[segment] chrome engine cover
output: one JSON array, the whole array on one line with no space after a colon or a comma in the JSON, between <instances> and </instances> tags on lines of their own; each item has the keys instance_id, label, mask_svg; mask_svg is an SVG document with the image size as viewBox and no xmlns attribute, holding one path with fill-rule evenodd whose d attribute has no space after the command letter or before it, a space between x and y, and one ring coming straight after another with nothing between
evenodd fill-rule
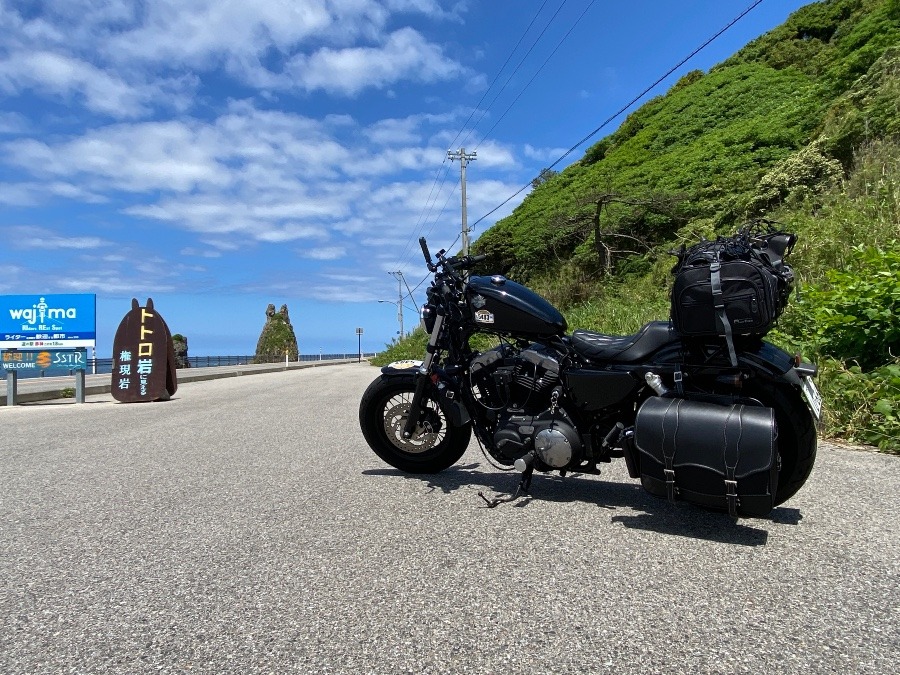
<instances>
[{"instance_id":1,"label":"chrome engine cover","mask_svg":"<svg viewBox=\"0 0 900 675\"><path fill-rule=\"evenodd\" d=\"M537 433L534 439L534 447L538 458L545 464L554 469L561 469L567 467L572 461L574 454L574 449L566 435L556 428L546 428Z\"/></svg>"}]
</instances>

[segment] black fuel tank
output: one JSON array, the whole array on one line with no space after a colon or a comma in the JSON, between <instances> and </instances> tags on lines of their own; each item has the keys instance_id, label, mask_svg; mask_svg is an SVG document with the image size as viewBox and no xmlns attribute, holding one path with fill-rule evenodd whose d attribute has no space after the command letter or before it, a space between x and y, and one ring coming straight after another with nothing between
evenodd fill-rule
<instances>
[{"instance_id":1,"label":"black fuel tank","mask_svg":"<svg viewBox=\"0 0 900 675\"><path fill-rule=\"evenodd\" d=\"M539 337L546 337L565 334L567 323L562 314L545 299L524 286L498 275L493 276L474 276L469 279L467 298L476 324L485 330Z\"/></svg>"}]
</instances>

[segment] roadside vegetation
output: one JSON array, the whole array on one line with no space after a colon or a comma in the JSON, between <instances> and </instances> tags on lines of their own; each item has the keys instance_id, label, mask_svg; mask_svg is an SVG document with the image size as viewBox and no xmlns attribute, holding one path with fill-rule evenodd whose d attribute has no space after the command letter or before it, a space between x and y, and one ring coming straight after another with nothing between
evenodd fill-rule
<instances>
[{"instance_id":1,"label":"roadside vegetation","mask_svg":"<svg viewBox=\"0 0 900 675\"><path fill-rule=\"evenodd\" d=\"M874 445L885 451L900 453L900 0L823 0L797 11L786 23L754 41L709 72L689 72L664 95L651 100L628 117L617 131L587 149L582 159L561 172L543 171L521 206L476 239L474 251L489 254L483 271L504 273L538 291L563 310L571 326L612 333L635 332L645 321L667 317L673 248L731 232L752 218L766 217L799 237L789 261L798 277L798 293L769 340L818 363L825 406L825 435ZM420 330L380 355L379 364L398 358L421 358L427 337Z\"/></svg>"}]
</instances>

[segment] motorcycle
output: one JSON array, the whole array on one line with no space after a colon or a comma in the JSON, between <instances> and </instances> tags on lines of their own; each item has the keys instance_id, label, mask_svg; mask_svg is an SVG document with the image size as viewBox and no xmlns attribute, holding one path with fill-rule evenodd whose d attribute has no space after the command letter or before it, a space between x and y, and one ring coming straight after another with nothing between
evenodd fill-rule
<instances>
[{"instance_id":1,"label":"motorcycle","mask_svg":"<svg viewBox=\"0 0 900 675\"><path fill-rule=\"evenodd\" d=\"M364 392L359 409L360 428L370 448L389 465L408 473L435 473L449 468L464 455L473 432L487 457L504 469L514 468L522 473L517 490L510 497L489 499L478 493L492 508L529 492L533 471L598 474L600 464L623 458L629 474L655 495L728 512L734 517L762 517L794 495L808 479L815 461L821 400L813 380L818 368L740 328L742 319L727 305L735 332L694 335L672 315L669 321L651 321L633 335L609 335L578 328L569 334L566 320L556 308L532 290L501 275L469 276L468 271L486 256L447 257L442 249L433 261L424 237L419 240L426 265L433 276L420 317L430 337L423 360L388 364ZM783 262L787 240L755 239L753 247L766 249L764 258L785 276L791 272ZM715 309L729 326L720 293L738 283L719 279L719 253L705 273L720 294ZM500 344L482 351L470 347L469 339L478 332L492 335ZM735 290L740 302L757 312L757 300Z\"/></svg>"}]
</instances>

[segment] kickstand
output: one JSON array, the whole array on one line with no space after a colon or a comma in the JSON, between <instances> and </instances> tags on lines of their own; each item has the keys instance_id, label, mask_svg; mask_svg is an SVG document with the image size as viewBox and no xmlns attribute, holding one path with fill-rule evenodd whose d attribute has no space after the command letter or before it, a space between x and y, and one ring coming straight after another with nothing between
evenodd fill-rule
<instances>
[{"instance_id":1,"label":"kickstand","mask_svg":"<svg viewBox=\"0 0 900 675\"><path fill-rule=\"evenodd\" d=\"M494 508L503 503L508 503L514 501L523 495L529 494L530 486L534 470L532 466L528 466L524 472L515 492L510 497L489 499L485 496L483 492L479 491L478 496L482 498L486 503L488 508Z\"/></svg>"}]
</instances>

